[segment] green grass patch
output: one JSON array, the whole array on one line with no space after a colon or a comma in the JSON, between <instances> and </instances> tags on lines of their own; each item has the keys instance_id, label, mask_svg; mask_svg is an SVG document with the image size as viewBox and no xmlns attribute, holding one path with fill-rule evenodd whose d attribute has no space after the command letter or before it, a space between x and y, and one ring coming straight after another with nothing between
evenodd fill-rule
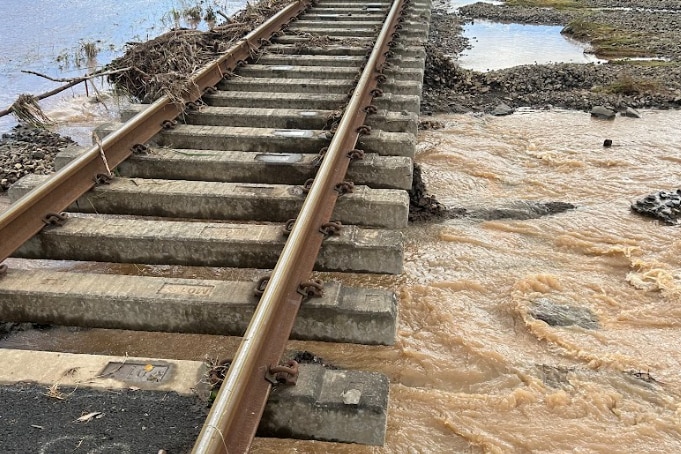
<instances>
[{"instance_id":1,"label":"green grass patch","mask_svg":"<svg viewBox=\"0 0 681 454\"><path fill-rule=\"evenodd\" d=\"M663 85L658 80L639 77L635 77L627 75L623 75L610 84L598 88L596 91L612 94L617 94L629 96L633 96L648 93L654 93L662 91Z\"/></svg>"},{"instance_id":2,"label":"green grass patch","mask_svg":"<svg viewBox=\"0 0 681 454\"><path fill-rule=\"evenodd\" d=\"M583 19L577 19L572 21L563 29L562 33L580 41L590 43L594 52L598 57L608 59L634 57L643 57L652 56L645 50L646 37L643 33L632 31L621 30L609 25L590 21Z\"/></svg>"},{"instance_id":3,"label":"green grass patch","mask_svg":"<svg viewBox=\"0 0 681 454\"><path fill-rule=\"evenodd\" d=\"M650 67L676 67L681 66L681 63L675 61L655 60L637 60L624 59L620 60L613 60L609 62L609 64L623 66Z\"/></svg>"},{"instance_id":4,"label":"green grass patch","mask_svg":"<svg viewBox=\"0 0 681 454\"><path fill-rule=\"evenodd\" d=\"M585 7L582 3L577 0L506 0L505 4L508 6L523 7L551 7L557 9L580 8Z\"/></svg>"}]
</instances>

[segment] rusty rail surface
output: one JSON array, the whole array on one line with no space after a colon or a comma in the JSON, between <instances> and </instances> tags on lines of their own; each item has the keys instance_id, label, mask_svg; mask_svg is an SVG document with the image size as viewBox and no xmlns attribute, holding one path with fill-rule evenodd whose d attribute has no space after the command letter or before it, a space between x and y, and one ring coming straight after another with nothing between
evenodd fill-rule
<instances>
[{"instance_id":1,"label":"rusty rail surface","mask_svg":"<svg viewBox=\"0 0 681 454\"><path fill-rule=\"evenodd\" d=\"M243 453L249 450L263 412L272 384L265 378L278 367L306 289L315 284L309 281L318 253L331 225L339 226L329 222L337 199L348 185L344 181L349 163L359 153L354 149L360 134L370 134L370 128L364 124L367 115L376 111L371 99L382 95L377 85L384 80L383 72L391 43L396 35L402 13L408 0L394 0L374 47L328 149L280 257L270 277L263 294L211 409L192 452L196 454Z\"/></svg>"},{"instance_id":2,"label":"rusty rail surface","mask_svg":"<svg viewBox=\"0 0 681 454\"><path fill-rule=\"evenodd\" d=\"M194 102L199 99L207 88L215 86L227 74L234 70L240 62L247 59L278 31L310 6L312 0L297 0L280 11L240 40L221 57L197 72L193 77L184 96L185 105L175 103L165 95L127 122L118 130L108 136L54 175L50 179L27 194L0 215L0 264L27 241L40 231L50 219L65 209L94 186L100 175L110 176L113 169L131 155L135 146L146 142L159 132L163 127L184 112L186 104ZM0 265L1 272L6 265Z\"/></svg>"}]
</instances>

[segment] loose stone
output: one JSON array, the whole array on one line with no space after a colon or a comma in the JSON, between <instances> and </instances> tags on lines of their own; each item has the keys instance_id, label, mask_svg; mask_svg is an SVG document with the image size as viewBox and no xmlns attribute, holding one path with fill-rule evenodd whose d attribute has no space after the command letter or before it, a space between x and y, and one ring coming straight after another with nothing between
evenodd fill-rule
<instances>
[{"instance_id":1,"label":"loose stone","mask_svg":"<svg viewBox=\"0 0 681 454\"><path fill-rule=\"evenodd\" d=\"M491 113L492 115L497 116L504 116L509 115L515 112L515 111L516 110L504 103L500 103Z\"/></svg>"},{"instance_id":2,"label":"loose stone","mask_svg":"<svg viewBox=\"0 0 681 454\"><path fill-rule=\"evenodd\" d=\"M592 108L591 112L591 116L596 118L607 119L614 119L616 115L617 114L613 111L603 106L596 106Z\"/></svg>"}]
</instances>

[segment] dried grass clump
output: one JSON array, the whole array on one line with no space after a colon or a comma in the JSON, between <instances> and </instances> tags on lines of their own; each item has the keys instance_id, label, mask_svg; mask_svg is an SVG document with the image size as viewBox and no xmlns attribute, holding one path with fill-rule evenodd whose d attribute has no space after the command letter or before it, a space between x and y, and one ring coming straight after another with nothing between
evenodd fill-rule
<instances>
[{"instance_id":1,"label":"dried grass clump","mask_svg":"<svg viewBox=\"0 0 681 454\"><path fill-rule=\"evenodd\" d=\"M150 103L165 95L176 101L181 103L193 73L225 52L233 43L289 4L289 0L264 0L254 4L247 4L246 9L236 14L228 23L214 28L206 32L182 29L173 30L145 43L128 43L125 54L108 65L107 70L130 69L109 76L109 80L113 85L141 102Z\"/></svg>"},{"instance_id":2,"label":"dried grass clump","mask_svg":"<svg viewBox=\"0 0 681 454\"><path fill-rule=\"evenodd\" d=\"M81 45L82 51L85 55L88 60L92 60L96 58L99 51L99 50L94 42L89 41L87 42L82 42Z\"/></svg>"},{"instance_id":3,"label":"dried grass clump","mask_svg":"<svg viewBox=\"0 0 681 454\"><path fill-rule=\"evenodd\" d=\"M43 111L38 104L38 100L35 96L28 94L21 94L10 108L11 112L15 115L20 123L27 124L38 127L43 127L52 122Z\"/></svg>"}]
</instances>

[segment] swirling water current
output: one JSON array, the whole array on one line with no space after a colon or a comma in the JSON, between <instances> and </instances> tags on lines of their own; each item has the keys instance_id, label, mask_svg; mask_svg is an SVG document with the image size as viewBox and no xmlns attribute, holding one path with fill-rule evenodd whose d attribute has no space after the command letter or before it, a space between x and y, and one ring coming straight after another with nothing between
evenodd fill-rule
<instances>
[{"instance_id":1,"label":"swirling water current","mask_svg":"<svg viewBox=\"0 0 681 454\"><path fill-rule=\"evenodd\" d=\"M387 444L384 448L341 447L301 442L295 445L296 452L513 453L582 453L681 452L681 237L678 229L631 213L629 203L650 192L679 188L681 138L678 134L681 112L647 111L641 119L619 117L613 121L599 121L582 112L520 112L508 117L465 115L438 117L446 126L441 130L421 132L417 157L430 190L448 206L479 210L502 208L521 201L573 203L576 209L531 220L479 220L463 217L425 225L413 225L405 231L407 248L404 274L382 285L395 288L400 296L398 340L394 347L371 347L314 345L315 352L344 366L381 371L391 378L391 397ZM532 307L539 301L591 312L598 321L597 330L573 326L552 326L533 316ZM276 443L259 439L257 452L275 452ZM602 147L606 137L614 141L611 148Z\"/></svg>"}]
</instances>

